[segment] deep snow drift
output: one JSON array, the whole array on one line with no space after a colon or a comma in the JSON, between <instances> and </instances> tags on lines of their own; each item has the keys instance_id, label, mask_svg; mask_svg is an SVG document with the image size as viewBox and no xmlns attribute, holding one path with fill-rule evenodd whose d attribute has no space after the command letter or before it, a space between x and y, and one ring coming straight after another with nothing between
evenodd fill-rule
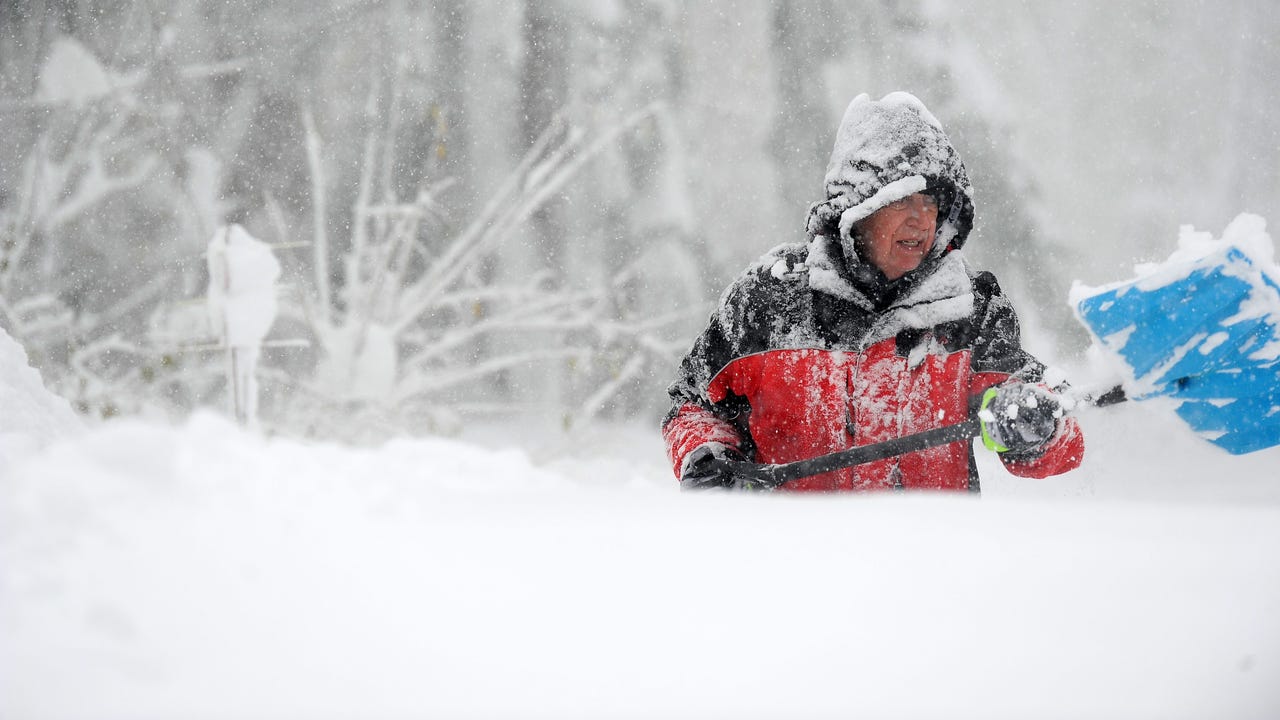
<instances>
[{"instance_id":1,"label":"deep snow drift","mask_svg":"<svg viewBox=\"0 0 1280 720\"><path fill-rule=\"evenodd\" d=\"M1048 481L1011 478L995 457L979 449L984 497L895 494L815 497L677 493L655 428L595 426L576 435L512 438L510 427L475 430L469 440L394 440L375 450L260 438L209 412L175 428L125 420L85 431L63 401L46 393L18 345L0 335L0 718L446 717L451 718L1261 718L1280 716L1280 448L1234 457L1202 440L1174 416L1167 397L1079 413L1089 446L1082 469Z\"/></svg>"},{"instance_id":2,"label":"deep snow drift","mask_svg":"<svg viewBox=\"0 0 1280 720\"><path fill-rule=\"evenodd\" d=\"M66 401L46 391L38 372L29 366L27 356L23 348L0 328L0 480L16 460L55 439L66 438L77 435L82 425Z\"/></svg>"},{"instance_id":3,"label":"deep snow drift","mask_svg":"<svg viewBox=\"0 0 1280 720\"><path fill-rule=\"evenodd\" d=\"M917 496L798 498L677 493L660 465L579 458L537 467L522 454L443 440L395 441L376 452L258 439L209 414L175 430L122 421L30 458L5 477L0 492L0 593L4 600L0 715L7 717L502 717L506 718L911 717L1267 717L1280 710L1280 506L1267 468L1239 466L1240 457L1177 467L1195 454L1139 444L1126 460L1110 429L1091 436L1111 467L1088 467L1095 488L1151 475L1143 502L1061 497L1086 488L1077 482L1035 482L1045 499ZM1219 494L1218 501L1158 503L1160 481ZM1266 482L1265 499L1247 504L1225 498ZM660 457L656 437L632 431L630 441Z\"/></svg>"}]
</instances>

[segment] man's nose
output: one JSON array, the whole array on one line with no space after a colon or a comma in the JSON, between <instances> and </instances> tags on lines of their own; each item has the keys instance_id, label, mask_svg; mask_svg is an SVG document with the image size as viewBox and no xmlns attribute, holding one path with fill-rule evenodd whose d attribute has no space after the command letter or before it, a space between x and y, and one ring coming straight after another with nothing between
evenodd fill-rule
<instances>
[{"instance_id":1,"label":"man's nose","mask_svg":"<svg viewBox=\"0 0 1280 720\"><path fill-rule=\"evenodd\" d=\"M909 218L918 222L926 218L927 204L922 198L913 198L908 202L907 209L909 214Z\"/></svg>"}]
</instances>

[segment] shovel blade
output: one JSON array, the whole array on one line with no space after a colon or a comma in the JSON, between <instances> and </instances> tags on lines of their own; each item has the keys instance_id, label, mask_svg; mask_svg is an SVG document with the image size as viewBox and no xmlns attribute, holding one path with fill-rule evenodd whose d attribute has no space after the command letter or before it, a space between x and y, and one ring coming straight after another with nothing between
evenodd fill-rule
<instances>
[{"instance_id":1,"label":"shovel blade","mask_svg":"<svg viewBox=\"0 0 1280 720\"><path fill-rule=\"evenodd\" d=\"M1076 314L1102 347L1123 361L1131 375L1129 395L1136 399L1164 396L1180 401L1176 413L1197 433L1230 452L1241 454L1280 444L1280 298L1280 284L1239 249L1228 245L1220 251L1186 263L1164 265L1151 275L1102 288L1076 300Z\"/></svg>"}]
</instances>

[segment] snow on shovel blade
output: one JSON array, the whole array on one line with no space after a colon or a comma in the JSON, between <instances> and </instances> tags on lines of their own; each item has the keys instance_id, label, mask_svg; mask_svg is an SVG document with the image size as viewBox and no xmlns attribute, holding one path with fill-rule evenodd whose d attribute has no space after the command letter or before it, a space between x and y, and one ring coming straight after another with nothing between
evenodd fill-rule
<instances>
[{"instance_id":1,"label":"snow on shovel blade","mask_svg":"<svg viewBox=\"0 0 1280 720\"><path fill-rule=\"evenodd\" d=\"M1280 270L1232 244L1218 244L1215 250L1191 259L1175 257L1135 279L1095 289L1075 288L1072 299L1078 316L1102 348L1124 362L1128 395L1137 399L1162 396L1181 401L1176 413L1198 434L1236 455L1280 444L1280 306ZM1249 218L1259 222L1253 227L1265 239L1260 218Z\"/></svg>"}]
</instances>

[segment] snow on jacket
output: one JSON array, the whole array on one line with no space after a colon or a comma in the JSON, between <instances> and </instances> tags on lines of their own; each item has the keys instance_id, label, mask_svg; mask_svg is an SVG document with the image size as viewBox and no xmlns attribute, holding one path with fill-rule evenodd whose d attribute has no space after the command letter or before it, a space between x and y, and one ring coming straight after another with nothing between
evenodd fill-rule
<instances>
[{"instance_id":1,"label":"snow on jacket","mask_svg":"<svg viewBox=\"0 0 1280 720\"><path fill-rule=\"evenodd\" d=\"M862 95L851 104L840 129L827 176L828 199L811 207L808 223L810 242L778 246L756 263L727 289L709 324L682 362L679 377L669 390L674 404L662 429L677 477L685 457L699 445L716 442L739 449L759 463L783 463L890 439L960 421L970 412L971 400L987 388L1007 381L1041 382L1044 366L1021 348L1017 316L991 273L971 271L959 251L972 225L973 207L965 168L935 118L912 96L898 92L874 103ZM939 223L933 251L920 267L893 283L856 255L853 224L891 202L916 192L929 192L939 199ZM959 442L786 483L782 490L858 490L884 488L979 489L971 442ZM1003 464L1017 476L1042 477L1070 470L1080 463L1084 441L1074 419L1068 418L1039 452L1025 456L1003 453Z\"/></svg>"}]
</instances>

